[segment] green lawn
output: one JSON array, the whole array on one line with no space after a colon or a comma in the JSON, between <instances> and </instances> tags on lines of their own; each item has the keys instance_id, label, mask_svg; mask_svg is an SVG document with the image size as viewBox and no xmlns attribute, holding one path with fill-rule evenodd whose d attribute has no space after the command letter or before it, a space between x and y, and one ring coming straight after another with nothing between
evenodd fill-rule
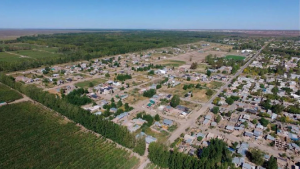
<instances>
[{"instance_id":1,"label":"green lawn","mask_svg":"<svg viewBox=\"0 0 300 169\"><path fill-rule=\"evenodd\" d=\"M95 79L82 82L76 83L75 86L83 88L87 88L90 87L90 83L94 84L92 85L94 86L98 85L98 84L106 82L107 80L99 78L100 79Z\"/></svg>"},{"instance_id":2,"label":"green lawn","mask_svg":"<svg viewBox=\"0 0 300 169\"><path fill-rule=\"evenodd\" d=\"M87 132L83 132L75 123L69 122L64 119L45 109L30 102L24 102L16 104L3 106L0 109L1 122L0 125L1 130L0 135L0 148L2 156L0 158L0 168L81 168L126 169L135 168L139 161L136 157L132 156L126 151L122 149L116 148L116 145L105 141L105 140Z\"/></svg>"},{"instance_id":3,"label":"green lawn","mask_svg":"<svg viewBox=\"0 0 300 169\"><path fill-rule=\"evenodd\" d=\"M2 102L6 102L8 103L22 98L22 95L17 92L16 91L11 89L5 85L0 83L0 103Z\"/></svg>"},{"instance_id":4,"label":"green lawn","mask_svg":"<svg viewBox=\"0 0 300 169\"><path fill-rule=\"evenodd\" d=\"M243 56L229 55L228 55L224 58L228 59L239 60L243 60L246 58Z\"/></svg>"},{"instance_id":5,"label":"green lawn","mask_svg":"<svg viewBox=\"0 0 300 169\"><path fill-rule=\"evenodd\" d=\"M28 56L28 57L37 59L44 58L59 56L61 54L47 52L45 51L29 50L22 50L18 51L15 51L11 53L15 53L19 55Z\"/></svg>"}]
</instances>

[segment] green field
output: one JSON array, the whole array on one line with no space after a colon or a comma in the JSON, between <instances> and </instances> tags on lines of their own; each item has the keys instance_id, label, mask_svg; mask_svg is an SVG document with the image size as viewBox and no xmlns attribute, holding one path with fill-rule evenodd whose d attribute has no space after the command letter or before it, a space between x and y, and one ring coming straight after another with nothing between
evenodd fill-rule
<instances>
[{"instance_id":1,"label":"green field","mask_svg":"<svg viewBox=\"0 0 300 169\"><path fill-rule=\"evenodd\" d=\"M98 85L98 84L106 82L107 80L99 78L97 79L95 79L82 82L76 83L75 86L83 88L87 88L90 87L90 83L94 84L92 85L94 86Z\"/></svg>"},{"instance_id":2,"label":"green field","mask_svg":"<svg viewBox=\"0 0 300 169\"><path fill-rule=\"evenodd\" d=\"M8 62L19 61L29 59L27 58L22 58L19 56L11 54L4 52L0 52L0 62L3 61Z\"/></svg>"},{"instance_id":3,"label":"green field","mask_svg":"<svg viewBox=\"0 0 300 169\"><path fill-rule=\"evenodd\" d=\"M6 102L8 103L22 98L22 95L6 86L7 85L4 85L0 83L0 103L2 102Z\"/></svg>"},{"instance_id":4,"label":"green field","mask_svg":"<svg viewBox=\"0 0 300 169\"><path fill-rule=\"evenodd\" d=\"M18 103L19 104L8 105L0 107L0 111L1 121L0 126L1 130L0 135L0 148L2 156L0 158L0 168L113 168L128 169L136 166L139 161L136 157L130 155L127 151L117 148L114 144L105 142L105 140L97 137L93 134L81 131L74 123L68 121L41 107L28 102Z\"/></svg>"},{"instance_id":5,"label":"green field","mask_svg":"<svg viewBox=\"0 0 300 169\"><path fill-rule=\"evenodd\" d=\"M42 58L55 57L61 55L59 54L44 51L30 50L21 50L19 51L14 51L11 53L17 53L15 54L26 56L30 58L38 59Z\"/></svg>"},{"instance_id":6,"label":"green field","mask_svg":"<svg viewBox=\"0 0 300 169\"><path fill-rule=\"evenodd\" d=\"M228 59L239 60L243 60L246 58L243 56L229 55L228 55L224 58Z\"/></svg>"},{"instance_id":7,"label":"green field","mask_svg":"<svg viewBox=\"0 0 300 169\"><path fill-rule=\"evenodd\" d=\"M173 67L178 67L185 64L186 62L185 61L173 60L164 60L164 61L157 63L159 64L172 67L175 66Z\"/></svg>"}]
</instances>

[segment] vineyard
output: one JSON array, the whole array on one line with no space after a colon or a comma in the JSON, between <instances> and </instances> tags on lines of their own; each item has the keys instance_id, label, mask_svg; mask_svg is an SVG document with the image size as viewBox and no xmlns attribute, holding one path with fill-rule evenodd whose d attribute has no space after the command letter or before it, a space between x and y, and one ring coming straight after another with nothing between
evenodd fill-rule
<instances>
[{"instance_id":1,"label":"vineyard","mask_svg":"<svg viewBox=\"0 0 300 169\"><path fill-rule=\"evenodd\" d=\"M121 169L131 168L137 165L139 161L136 157L132 156L125 150L116 147L114 144L106 142L104 138L99 138L92 134L81 131L74 123L68 121L41 107L28 102L23 102L16 104L8 105L0 107L0 115L2 120L0 124L1 131L0 134L0 151L2 155L0 158L0 168L123 168Z\"/></svg>"},{"instance_id":2,"label":"vineyard","mask_svg":"<svg viewBox=\"0 0 300 169\"><path fill-rule=\"evenodd\" d=\"M7 85L4 85L0 83L0 103L3 102L11 102L22 98L22 95L6 86Z\"/></svg>"}]
</instances>

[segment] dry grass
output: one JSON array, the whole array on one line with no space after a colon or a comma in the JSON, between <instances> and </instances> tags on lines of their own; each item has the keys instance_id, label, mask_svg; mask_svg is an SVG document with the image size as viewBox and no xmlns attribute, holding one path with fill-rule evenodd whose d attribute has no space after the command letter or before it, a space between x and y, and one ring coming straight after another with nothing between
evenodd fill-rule
<instances>
[{"instance_id":1,"label":"dry grass","mask_svg":"<svg viewBox=\"0 0 300 169\"><path fill-rule=\"evenodd\" d=\"M194 101L203 102L209 101L207 100L209 99L205 93L206 93L206 90L204 89L200 90L194 90L193 93L193 97L190 98Z\"/></svg>"},{"instance_id":2,"label":"dry grass","mask_svg":"<svg viewBox=\"0 0 300 169\"><path fill-rule=\"evenodd\" d=\"M130 91L126 94L128 94L128 96L125 100L125 102L129 103L130 104L134 104L138 102L146 99L146 97L143 97L142 94L139 93L139 89L138 88L134 88L134 89Z\"/></svg>"}]
</instances>

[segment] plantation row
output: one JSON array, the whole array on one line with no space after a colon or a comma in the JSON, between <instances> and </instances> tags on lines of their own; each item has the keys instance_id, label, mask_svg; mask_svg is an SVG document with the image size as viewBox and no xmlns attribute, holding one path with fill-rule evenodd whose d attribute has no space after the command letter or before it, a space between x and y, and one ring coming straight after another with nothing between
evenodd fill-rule
<instances>
[{"instance_id":1,"label":"plantation row","mask_svg":"<svg viewBox=\"0 0 300 169\"><path fill-rule=\"evenodd\" d=\"M0 158L0 168L123 168L131 168L138 163L138 159L135 157L130 157L130 155L127 151L117 148L114 144L106 142L103 138L98 138L94 135L90 133L83 133L74 123L68 122L41 107L35 105L30 102L23 102L16 104L8 105L0 107L0 111L1 121L0 126L1 130L0 135L0 151L2 155Z\"/></svg>"},{"instance_id":2,"label":"plantation row","mask_svg":"<svg viewBox=\"0 0 300 169\"><path fill-rule=\"evenodd\" d=\"M34 100L41 103L46 106L58 112L72 120L77 123L82 125L88 129L100 134L105 137L110 139L128 148L135 148L136 145L141 146L143 145L137 144L137 140L136 140L134 135L127 130L127 128L118 125L110 121L103 118L103 117L92 114L88 111L84 110L78 106L73 105L62 99L56 95L51 94L47 92L45 92L33 85L25 85L19 82L15 82L13 77L9 77L2 73L0 73L0 82L1 82L19 91ZM145 149L145 145L143 148Z\"/></svg>"},{"instance_id":3,"label":"plantation row","mask_svg":"<svg viewBox=\"0 0 300 169\"><path fill-rule=\"evenodd\" d=\"M10 89L10 88L5 85L4 85L0 83L0 103L3 102L11 102L22 98L22 95L15 91Z\"/></svg>"}]
</instances>

